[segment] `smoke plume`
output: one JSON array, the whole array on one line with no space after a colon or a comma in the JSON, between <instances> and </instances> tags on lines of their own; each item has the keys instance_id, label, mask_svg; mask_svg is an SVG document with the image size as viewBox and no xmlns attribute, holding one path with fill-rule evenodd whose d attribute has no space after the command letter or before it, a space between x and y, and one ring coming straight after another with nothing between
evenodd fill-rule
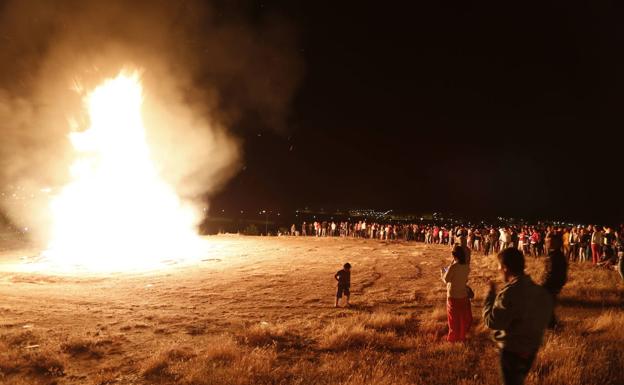
<instances>
[{"instance_id":1,"label":"smoke plume","mask_svg":"<svg viewBox=\"0 0 624 385\"><path fill-rule=\"evenodd\" d=\"M0 2L0 61L2 68L0 74L0 183L9 194L19 187L18 196L29 196L25 201L2 197L2 211L17 225L31 228L43 239L49 219L45 214L49 198L42 191L58 188L66 183L73 154L68 138L71 121L78 130L89 124L83 113L83 96L106 78L114 77L123 68L140 68L145 92L144 117L151 149L161 174L187 200L199 199L216 191L237 172L241 157L241 144L229 129L245 114L252 113L264 126L281 127L301 72L293 27L278 15L261 15L240 3L223 2L209 5L204 1L137 0L129 1L70 0L58 1L15 0Z\"/></svg>"}]
</instances>

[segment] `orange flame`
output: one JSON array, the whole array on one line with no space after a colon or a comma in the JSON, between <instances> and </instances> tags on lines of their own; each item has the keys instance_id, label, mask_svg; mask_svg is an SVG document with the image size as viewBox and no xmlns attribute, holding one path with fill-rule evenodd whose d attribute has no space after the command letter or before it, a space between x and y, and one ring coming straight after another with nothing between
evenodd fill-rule
<instances>
[{"instance_id":1,"label":"orange flame","mask_svg":"<svg viewBox=\"0 0 624 385\"><path fill-rule=\"evenodd\" d=\"M178 197L174 189L161 179L153 163L146 139L141 110L143 98L138 72L130 73L122 72L117 77L106 80L84 98L90 118L90 127L85 131L71 133L69 137L78 157L71 166L71 180L51 202L53 224L49 249L45 254L52 262L67 266L77 265L99 271L154 268L160 266L163 260L187 258L197 255L202 241L195 231L199 217L197 211Z\"/></svg>"}]
</instances>

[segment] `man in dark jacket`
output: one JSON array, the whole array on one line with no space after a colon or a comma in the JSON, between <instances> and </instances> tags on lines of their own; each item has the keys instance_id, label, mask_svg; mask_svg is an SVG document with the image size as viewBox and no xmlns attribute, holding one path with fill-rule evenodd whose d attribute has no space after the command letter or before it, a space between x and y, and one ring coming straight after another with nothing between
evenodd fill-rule
<instances>
[{"instance_id":1,"label":"man in dark jacket","mask_svg":"<svg viewBox=\"0 0 624 385\"><path fill-rule=\"evenodd\" d=\"M543 339L544 332L550 320L552 312L552 297L544 288L534 283L529 276L524 273L525 262L523 254L517 248L508 248L498 253L499 266L506 284L497 295L494 282L490 282L490 290L484 302L483 317L485 325L489 328L495 330L494 337L500 348L500 367L504 385L521 385L529 372Z\"/></svg>"},{"instance_id":2,"label":"man in dark jacket","mask_svg":"<svg viewBox=\"0 0 624 385\"><path fill-rule=\"evenodd\" d=\"M550 248L547 252L547 256L545 260L545 267L542 285L551 295L553 300L553 311L549 327L550 329L554 329L557 325L557 321L554 312L554 308L557 301L557 297L560 292L567 281L568 262L562 251L562 247L563 245L561 235L553 232L549 234L547 240Z\"/></svg>"}]
</instances>

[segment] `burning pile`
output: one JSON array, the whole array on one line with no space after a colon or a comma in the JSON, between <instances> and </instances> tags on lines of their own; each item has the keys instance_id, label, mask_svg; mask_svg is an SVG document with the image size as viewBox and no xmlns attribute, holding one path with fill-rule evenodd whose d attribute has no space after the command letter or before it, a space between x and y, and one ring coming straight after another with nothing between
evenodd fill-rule
<instances>
[{"instance_id":1,"label":"burning pile","mask_svg":"<svg viewBox=\"0 0 624 385\"><path fill-rule=\"evenodd\" d=\"M122 72L117 77L106 80L84 98L90 121L89 129L70 133L70 139L77 156L71 167L71 180L51 202L52 222L51 242L45 256L54 263L65 266L78 265L91 270L111 270L155 268L165 259L189 258L200 254L202 242L196 231L199 216L195 208L181 200L174 189L161 178L151 156L142 116L143 92L138 72Z\"/></svg>"}]
</instances>

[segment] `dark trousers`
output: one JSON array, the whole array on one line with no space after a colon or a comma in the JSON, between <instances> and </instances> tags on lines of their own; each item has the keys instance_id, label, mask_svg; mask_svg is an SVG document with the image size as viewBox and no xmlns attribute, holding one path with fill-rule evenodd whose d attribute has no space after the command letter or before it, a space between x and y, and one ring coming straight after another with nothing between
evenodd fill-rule
<instances>
[{"instance_id":1,"label":"dark trousers","mask_svg":"<svg viewBox=\"0 0 624 385\"><path fill-rule=\"evenodd\" d=\"M504 350L501 350L500 355L500 361L501 377L504 385L522 385L532 365L536 355L536 352L525 354L520 354Z\"/></svg>"},{"instance_id":2,"label":"dark trousers","mask_svg":"<svg viewBox=\"0 0 624 385\"><path fill-rule=\"evenodd\" d=\"M570 244L567 257L569 261L576 261L578 257L578 246L575 244Z\"/></svg>"}]
</instances>

